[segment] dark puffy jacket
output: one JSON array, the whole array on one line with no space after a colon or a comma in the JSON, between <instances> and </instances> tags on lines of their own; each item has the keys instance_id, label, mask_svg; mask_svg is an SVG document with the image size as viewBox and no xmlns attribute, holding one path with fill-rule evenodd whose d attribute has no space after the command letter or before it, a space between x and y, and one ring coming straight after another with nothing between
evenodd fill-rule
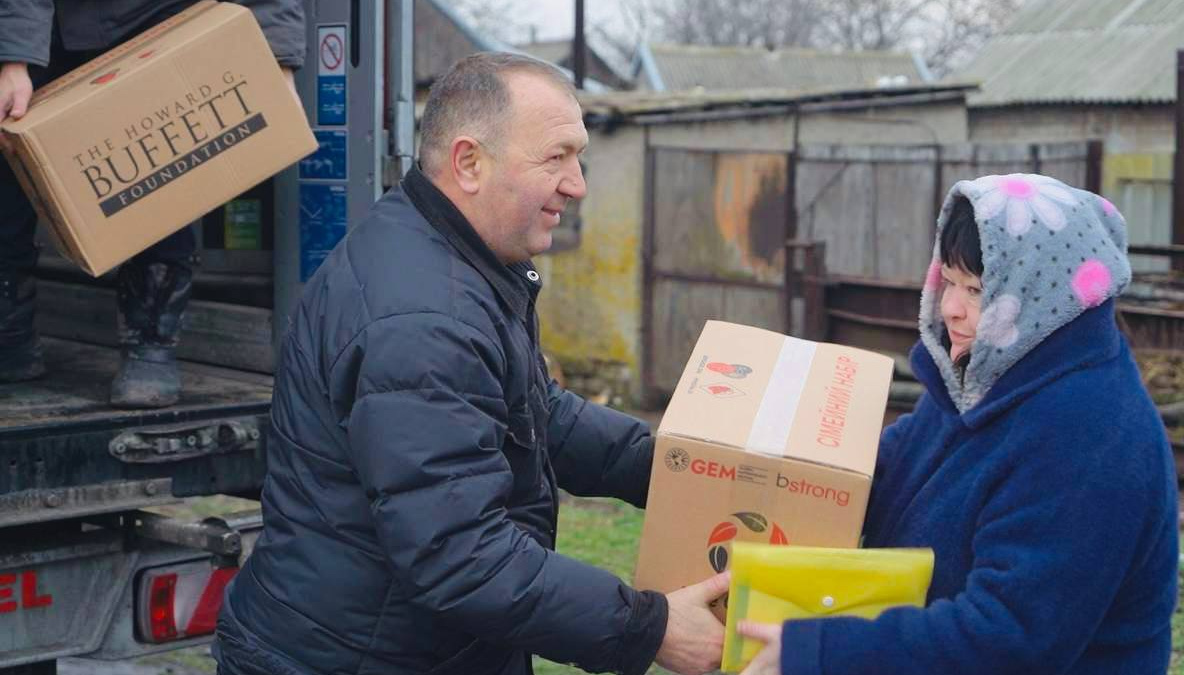
<instances>
[{"instance_id":1,"label":"dark puffy jacket","mask_svg":"<svg viewBox=\"0 0 1184 675\"><path fill-rule=\"evenodd\" d=\"M215 654L229 673L309 673L475 675L529 674L531 653L591 670L641 674L649 666L664 634L667 608L663 595L634 590L607 572L554 553L558 485L576 494L615 496L643 506L648 486L653 441L644 423L566 393L544 375L533 305L539 278L529 264L502 266L454 207L416 170L397 189L390 191L333 252L307 286L289 327L276 382L268 472L263 491L264 531L250 558L229 589L220 619Z\"/></svg>"},{"instance_id":2,"label":"dark puffy jacket","mask_svg":"<svg viewBox=\"0 0 1184 675\"><path fill-rule=\"evenodd\" d=\"M176 14L198 1L196 0L16 0L4 0L0 5L0 63L14 61L46 66L50 60L53 26L56 20L62 48L69 51L85 52L109 49L153 25ZM305 23L302 0L235 0L252 10L278 62L284 66L298 69L303 64L306 48Z\"/></svg>"}]
</instances>

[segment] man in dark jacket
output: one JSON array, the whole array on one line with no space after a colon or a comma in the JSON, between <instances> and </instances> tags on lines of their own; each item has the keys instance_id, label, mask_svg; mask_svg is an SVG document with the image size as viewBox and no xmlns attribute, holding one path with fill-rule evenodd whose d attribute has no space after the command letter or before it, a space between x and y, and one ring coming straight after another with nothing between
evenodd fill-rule
<instances>
[{"instance_id":1,"label":"man in dark jacket","mask_svg":"<svg viewBox=\"0 0 1184 675\"><path fill-rule=\"evenodd\" d=\"M223 675L334 673L357 675L529 675L532 653L591 671L642 675L654 660L680 673L703 673L719 665L723 633L707 604L726 591L726 574L667 595L634 590L611 574L554 553L559 486L578 495L614 496L644 506L654 443L644 423L561 390L546 374L539 346L535 301L541 281L529 258L546 250L565 204L586 192L577 157L588 141L581 113L567 78L546 63L508 54L479 54L462 60L432 88L422 120L421 169L413 169L336 248L308 284L289 325L276 382L267 478L263 489L264 532L226 594L214 650Z\"/></svg>"},{"instance_id":2,"label":"man in dark jacket","mask_svg":"<svg viewBox=\"0 0 1184 675\"><path fill-rule=\"evenodd\" d=\"M0 123L9 117L19 119L26 113L32 91L193 4L197 0L0 0ZM187 226L120 266L117 276L122 364L111 386L110 402L118 407L151 408L171 405L179 399L180 381L174 357L183 313L190 295L196 239L192 229ZM39 258L33 235L37 217L6 160L0 156L0 384L37 378L45 372L40 345L33 324L36 290L32 274ZM301 0L238 0L253 11L294 93L292 69L301 67L305 51L305 26Z\"/></svg>"}]
</instances>

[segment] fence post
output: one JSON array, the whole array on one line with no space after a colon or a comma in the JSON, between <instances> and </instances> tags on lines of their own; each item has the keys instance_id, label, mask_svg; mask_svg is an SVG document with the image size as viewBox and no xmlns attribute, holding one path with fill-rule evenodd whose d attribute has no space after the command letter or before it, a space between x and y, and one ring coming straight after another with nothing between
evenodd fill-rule
<instances>
[{"instance_id":1,"label":"fence post","mask_svg":"<svg viewBox=\"0 0 1184 675\"><path fill-rule=\"evenodd\" d=\"M796 201L796 170L797 156L795 152L791 152L786 155L787 166L786 173L786 207L784 277L783 299L785 332L789 335L794 334L793 315L793 301L798 291L799 276L795 267L796 263L796 248L790 244L796 241L798 234L798 215Z\"/></svg>"},{"instance_id":2,"label":"fence post","mask_svg":"<svg viewBox=\"0 0 1184 675\"><path fill-rule=\"evenodd\" d=\"M806 339L817 341L825 341L827 337L827 313L825 293L826 287L825 242L812 242L805 250L805 267L802 282L803 288L805 327L804 331Z\"/></svg>"},{"instance_id":3,"label":"fence post","mask_svg":"<svg viewBox=\"0 0 1184 675\"><path fill-rule=\"evenodd\" d=\"M654 258L656 219L655 186L657 178L656 173L656 150L650 146L648 126L645 130L645 160L643 182L644 202L642 242L642 272L641 359L640 370L641 380L640 395L643 406L651 410L658 402L654 392L654 363L655 353L653 337L654 329Z\"/></svg>"},{"instance_id":4,"label":"fence post","mask_svg":"<svg viewBox=\"0 0 1184 675\"><path fill-rule=\"evenodd\" d=\"M1171 243L1178 245L1184 244L1184 97L1184 50L1177 50L1175 122L1175 149L1173 163L1173 222ZM1172 269L1177 272L1184 272L1184 260L1177 256L1173 261Z\"/></svg>"},{"instance_id":5,"label":"fence post","mask_svg":"<svg viewBox=\"0 0 1184 675\"><path fill-rule=\"evenodd\" d=\"M942 146L939 144L933 144L934 156L934 161L933 168L934 172L932 209L932 215L930 223L931 235L930 239L932 240L936 237L937 223L942 205L944 200L944 195L942 191L943 181L943 159Z\"/></svg>"},{"instance_id":6,"label":"fence post","mask_svg":"<svg viewBox=\"0 0 1184 675\"><path fill-rule=\"evenodd\" d=\"M1031 173L1036 174L1040 174L1042 170L1042 161L1040 145L1034 143L1029 145L1029 158L1031 169Z\"/></svg>"},{"instance_id":7,"label":"fence post","mask_svg":"<svg viewBox=\"0 0 1184 675\"><path fill-rule=\"evenodd\" d=\"M1102 177L1104 150L1103 145L1103 141L1095 139L1087 142L1086 164L1085 177L1085 189L1098 195L1102 195Z\"/></svg>"}]
</instances>

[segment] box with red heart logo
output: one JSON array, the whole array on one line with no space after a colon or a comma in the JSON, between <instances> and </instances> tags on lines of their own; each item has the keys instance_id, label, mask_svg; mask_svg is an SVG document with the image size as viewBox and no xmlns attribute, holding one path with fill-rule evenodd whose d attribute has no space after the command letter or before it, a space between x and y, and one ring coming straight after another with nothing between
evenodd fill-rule
<instances>
[{"instance_id":1,"label":"box with red heart logo","mask_svg":"<svg viewBox=\"0 0 1184 675\"><path fill-rule=\"evenodd\" d=\"M42 220L48 225L59 251L92 275L100 275L315 150L317 146L301 106L289 89L253 13L240 5L206 0L155 26L34 92L29 111L22 119L5 121L2 131L13 146L5 155Z\"/></svg>"},{"instance_id":2,"label":"box with red heart logo","mask_svg":"<svg viewBox=\"0 0 1184 675\"><path fill-rule=\"evenodd\" d=\"M863 350L799 339L757 328L716 321L707 321L658 429L646 514L635 578L636 587L668 592L699 581L728 568L731 544L736 541L840 547L858 546L868 500L893 367L890 357ZM722 622L726 605L720 603L716 610Z\"/></svg>"}]
</instances>

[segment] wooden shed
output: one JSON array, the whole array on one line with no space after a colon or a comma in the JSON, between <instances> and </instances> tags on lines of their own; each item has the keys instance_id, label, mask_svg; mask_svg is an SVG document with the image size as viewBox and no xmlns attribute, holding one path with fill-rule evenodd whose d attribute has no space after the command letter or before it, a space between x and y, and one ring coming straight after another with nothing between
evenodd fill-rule
<instances>
[{"instance_id":1,"label":"wooden shed","mask_svg":"<svg viewBox=\"0 0 1184 675\"><path fill-rule=\"evenodd\" d=\"M637 402L642 392L644 326L674 326L674 304L702 301L700 294L681 294L677 283L662 291L667 299L652 303L655 270L672 277L710 273L735 279L716 300L752 310L734 311L729 316L760 325L783 311L772 289L783 283L785 228L790 196L787 158L801 146L885 144L923 146L964 143L967 136L965 98L968 87L959 85L803 92L775 90L671 94L613 94L581 98L591 141L584 159L590 192L579 206L580 226L575 245L537 260L546 288L539 300L544 346L560 361L578 389L595 394L606 388L620 395L623 403ZM686 358L680 343L702 324L671 328L684 337L663 358L674 361ZM710 223L705 234L688 241L677 223ZM669 222L671 227L646 230L647 222ZM929 184L919 201L932 204Z\"/></svg>"}]
</instances>

